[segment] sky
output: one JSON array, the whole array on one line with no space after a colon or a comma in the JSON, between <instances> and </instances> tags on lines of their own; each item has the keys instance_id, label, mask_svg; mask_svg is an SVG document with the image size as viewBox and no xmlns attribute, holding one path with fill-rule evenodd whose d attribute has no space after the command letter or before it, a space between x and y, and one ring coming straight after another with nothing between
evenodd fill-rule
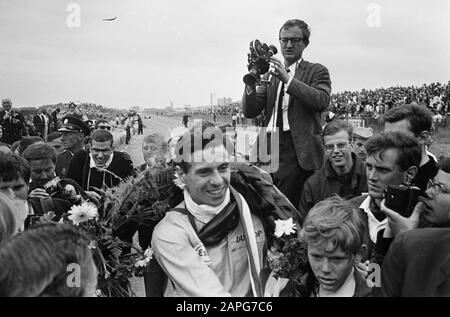
<instances>
[{"instance_id":1,"label":"sky","mask_svg":"<svg viewBox=\"0 0 450 317\"><path fill-rule=\"evenodd\" d=\"M309 24L311 31L310 43L303 53L304 59L324 65L330 72L333 92L361 90L398 85L420 85L433 82L447 83L450 79L450 0L444 0L333 0L89 0L13 0L0 0L0 98L10 98L16 107L41 105L72 101L97 103L108 107L127 108L134 106L163 108L172 104L176 107L210 105L212 92L215 100L226 97L239 102L244 88L242 77L247 71L247 54L250 41L256 39L279 48L278 31L285 21L292 18L302 19ZM114 21L102 20L116 17ZM283 58L279 52L276 57Z\"/></svg>"}]
</instances>

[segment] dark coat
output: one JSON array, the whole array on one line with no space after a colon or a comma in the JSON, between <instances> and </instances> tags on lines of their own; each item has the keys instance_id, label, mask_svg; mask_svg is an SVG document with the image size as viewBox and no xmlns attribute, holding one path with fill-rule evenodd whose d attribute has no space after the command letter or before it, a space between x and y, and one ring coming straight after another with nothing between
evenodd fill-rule
<instances>
[{"instance_id":1,"label":"dark coat","mask_svg":"<svg viewBox=\"0 0 450 317\"><path fill-rule=\"evenodd\" d=\"M299 206L299 211L302 215L305 218L310 209L317 203L335 194L337 194L345 199L350 199L354 197L359 196L364 192L367 192L367 180L366 176L365 163L360 160L353 152L352 154L353 162L353 166L348 177L347 182L342 183L342 180L338 177L329 160L326 160L325 165L322 169L316 172L306 181L301 194L301 198Z\"/></svg>"},{"instance_id":2,"label":"dark coat","mask_svg":"<svg viewBox=\"0 0 450 317\"><path fill-rule=\"evenodd\" d=\"M11 144L17 141L21 140L25 126L25 119L21 113L11 108L11 115L8 119L4 119L5 114L6 114L5 110L0 111L0 126L2 127L3 135L0 141L4 143Z\"/></svg>"},{"instance_id":3,"label":"dark coat","mask_svg":"<svg viewBox=\"0 0 450 317\"><path fill-rule=\"evenodd\" d=\"M45 121L40 115L36 114L33 117L33 123L37 131L42 135L45 128Z\"/></svg>"},{"instance_id":4,"label":"dark coat","mask_svg":"<svg viewBox=\"0 0 450 317\"><path fill-rule=\"evenodd\" d=\"M331 85L330 76L327 68L320 64L312 63L302 60L296 70L293 78L287 90L289 96L289 102L288 119L291 133L299 165L305 170L311 171L320 169L323 165L324 157L321 134L322 133L321 118L322 112L326 110L330 103ZM248 118L256 118L261 112L265 112L265 118L263 126L267 127L276 104L277 89L279 84L279 79L274 76L271 79L269 87L259 86L256 92L248 95L245 90L242 101L244 115ZM265 143L266 136L262 134L259 135L261 145Z\"/></svg>"},{"instance_id":5,"label":"dark coat","mask_svg":"<svg viewBox=\"0 0 450 317\"><path fill-rule=\"evenodd\" d=\"M70 162L66 175L66 177L75 180L84 190L88 190L92 186L98 188L110 188L118 185L123 180L132 175L133 169L133 164L129 154L124 152L114 151L114 156L112 161L106 170L102 170L95 168L89 168L90 160L89 153L84 150L76 153Z\"/></svg>"},{"instance_id":6,"label":"dark coat","mask_svg":"<svg viewBox=\"0 0 450 317\"><path fill-rule=\"evenodd\" d=\"M391 246L384 260L381 271L381 288L375 288L373 292L373 296L386 296L390 297L401 296L405 297L418 296L450 296L450 228L428 228L411 230L397 236Z\"/></svg>"}]
</instances>

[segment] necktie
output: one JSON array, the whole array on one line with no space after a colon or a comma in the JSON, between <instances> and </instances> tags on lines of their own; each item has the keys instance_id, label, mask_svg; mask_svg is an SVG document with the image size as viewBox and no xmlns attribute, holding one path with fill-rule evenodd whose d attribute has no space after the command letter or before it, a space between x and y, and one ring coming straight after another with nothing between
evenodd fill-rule
<instances>
[{"instance_id":1,"label":"necktie","mask_svg":"<svg viewBox=\"0 0 450 317\"><path fill-rule=\"evenodd\" d=\"M282 82L281 87L281 88L278 100L277 120L277 124L276 124L279 129L280 132L283 132L283 115L282 110L284 94L284 82Z\"/></svg>"}]
</instances>

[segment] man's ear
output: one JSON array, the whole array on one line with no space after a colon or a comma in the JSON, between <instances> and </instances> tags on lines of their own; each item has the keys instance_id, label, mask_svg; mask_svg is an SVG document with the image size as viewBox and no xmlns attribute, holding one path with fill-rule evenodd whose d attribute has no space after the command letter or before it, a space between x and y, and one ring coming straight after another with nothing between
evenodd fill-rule
<instances>
[{"instance_id":1,"label":"man's ear","mask_svg":"<svg viewBox=\"0 0 450 317\"><path fill-rule=\"evenodd\" d=\"M408 184L409 185L415 177L418 171L418 167L414 166L411 166L406 170L404 174L404 178L403 180L404 184Z\"/></svg>"},{"instance_id":2,"label":"man's ear","mask_svg":"<svg viewBox=\"0 0 450 317\"><path fill-rule=\"evenodd\" d=\"M425 131L420 132L417 138L419 143L422 145L427 144L431 136L429 131L423 130Z\"/></svg>"}]
</instances>

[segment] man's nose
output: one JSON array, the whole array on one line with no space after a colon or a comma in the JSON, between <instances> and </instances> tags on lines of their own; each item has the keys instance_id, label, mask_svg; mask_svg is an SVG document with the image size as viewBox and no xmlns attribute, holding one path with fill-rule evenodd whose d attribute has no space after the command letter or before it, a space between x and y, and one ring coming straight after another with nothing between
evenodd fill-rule
<instances>
[{"instance_id":1,"label":"man's nose","mask_svg":"<svg viewBox=\"0 0 450 317\"><path fill-rule=\"evenodd\" d=\"M292 43L291 39L289 39L286 44L286 47L292 47L293 46Z\"/></svg>"},{"instance_id":2,"label":"man's nose","mask_svg":"<svg viewBox=\"0 0 450 317\"><path fill-rule=\"evenodd\" d=\"M221 173L220 173L217 171L216 171L211 175L210 182L213 185L221 185L223 180L222 181Z\"/></svg>"},{"instance_id":3,"label":"man's nose","mask_svg":"<svg viewBox=\"0 0 450 317\"><path fill-rule=\"evenodd\" d=\"M377 177L376 178L376 173L375 169L370 170L372 171L368 171L367 176L368 179L376 179Z\"/></svg>"}]
</instances>

